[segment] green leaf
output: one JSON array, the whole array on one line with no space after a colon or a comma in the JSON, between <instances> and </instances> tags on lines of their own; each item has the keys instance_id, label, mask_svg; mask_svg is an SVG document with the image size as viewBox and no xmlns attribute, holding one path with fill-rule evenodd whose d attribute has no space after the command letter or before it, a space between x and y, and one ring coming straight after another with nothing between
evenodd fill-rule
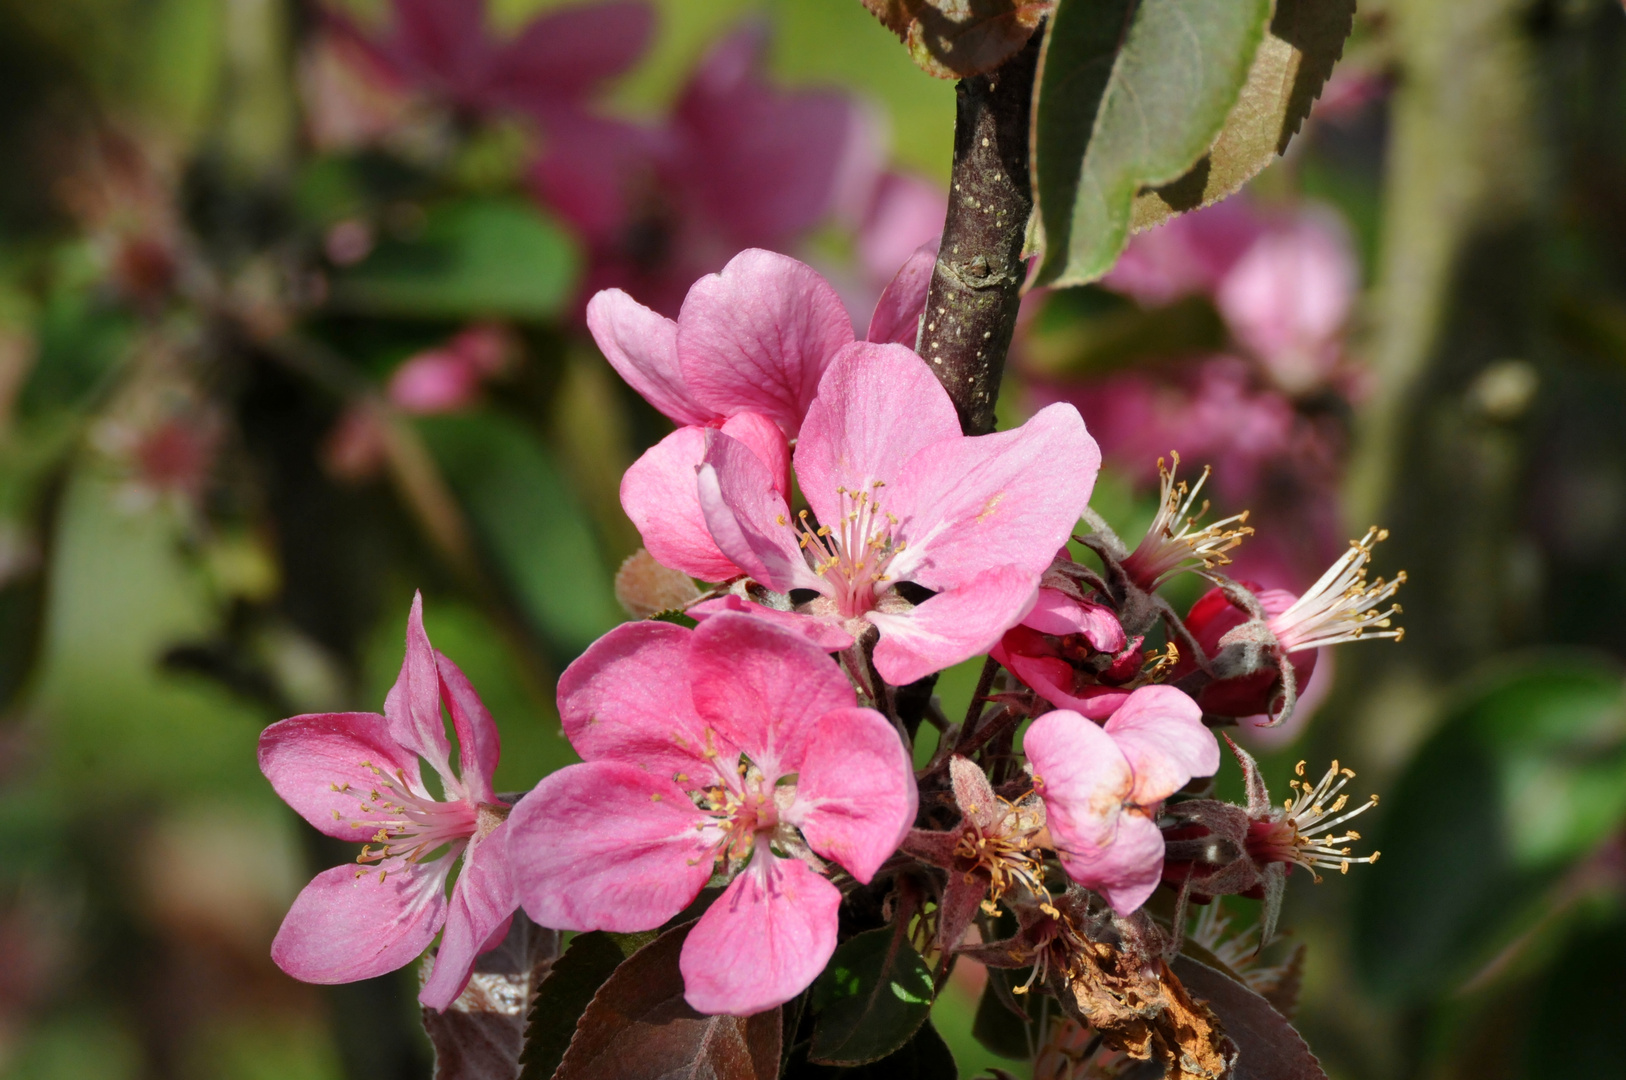
<instances>
[{"instance_id":1,"label":"green leaf","mask_svg":"<svg viewBox=\"0 0 1626 1080\"><path fill-rule=\"evenodd\" d=\"M337 307L393 317L438 319L488 317L543 320L558 315L572 295L579 268L579 256L569 236L533 206L516 199L467 199L431 208L418 235L410 239L393 239L381 244L363 264L334 279L332 302Z\"/></svg>"},{"instance_id":2,"label":"green leaf","mask_svg":"<svg viewBox=\"0 0 1626 1080\"><path fill-rule=\"evenodd\" d=\"M605 567L586 515L548 451L520 423L496 414L428 418L421 422L424 436L471 519L480 542L523 610L561 651L574 655L622 620Z\"/></svg>"},{"instance_id":3,"label":"green leaf","mask_svg":"<svg viewBox=\"0 0 1626 1080\"><path fill-rule=\"evenodd\" d=\"M1127 241L1134 200L1143 187L1168 183L1182 176L1210 148L1237 102L1264 31L1271 0L1114 0L1061 0L1051 21L1039 64L1034 119L1033 171L1043 242L1038 284L1063 286L1086 283L1106 273Z\"/></svg>"},{"instance_id":4,"label":"green leaf","mask_svg":"<svg viewBox=\"0 0 1626 1080\"><path fill-rule=\"evenodd\" d=\"M1384 858L1359 877L1355 915L1356 953L1368 985L1394 1000L1422 1000L1463 981L1548 909L1544 893L1570 865L1616 832L1626 820L1626 713L1621 672L1611 664L1562 657L1501 664L1495 677L1467 692L1415 757L1384 804L1372 841Z\"/></svg>"},{"instance_id":5,"label":"green leaf","mask_svg":"<svg viewBox=\"0 0 1626 1080\"><path fill-rule=\"evenodd\" d=\"M993 968L988 968L987 982L979 1000L972 1027L972 1034L984 1047L1006 1058L1021 1060L1031 1057L1037 1043L1038 1028L1033 1019L1024 1012L1020 1015L1011 1008L1010 1000L1024 1005L1030 1000L1038 1000L1037 995L1017 1000L1010 987L1022 973Z\"/></svg>"},{"instance_id":6,"label":"green leaf","mask_svg":"<svg viewBox=\"0 0 1626 1080\"><path fill-rule=\"evenodd\" d=\"M917 951L890 926L861 933L840 946L815 984L812 1003L817 1019L809 1055L812 1061L836 1065L857 1065L879 1060L902 1048L927 1017L936 991L931 971Z\"/></svg>"},{"instance_id":7,"label":"green leaf","mask_svg":"<svg viewBox=\"0 0 1626 1080\"><path fill-rule=\"evenodd\" d=\"M1183 176L1157 189L1142 192L1134 202L1133 229L1138 232L1185 211L1208 205L1230 195L1286 150L1320 94L1352 28L1356 0L1278 0L1267 33L1257 52L1246 83L1214 146Z\"/></svg>"},{"instance_id":8,"label":"green leaf","mask_svg":"<svg viewBox=\"0 0 1626 1080\"><path fill-rule=\"evenodd\" d=\"M554 961L548 975L539 986L527 1019L519 1080L548 1080L559 1066L574 1035L578 1019L601 987L625 960L656 937L653 933L624 935L596 931L578 935L559 959Z\"/></svg>"}]
</instances>

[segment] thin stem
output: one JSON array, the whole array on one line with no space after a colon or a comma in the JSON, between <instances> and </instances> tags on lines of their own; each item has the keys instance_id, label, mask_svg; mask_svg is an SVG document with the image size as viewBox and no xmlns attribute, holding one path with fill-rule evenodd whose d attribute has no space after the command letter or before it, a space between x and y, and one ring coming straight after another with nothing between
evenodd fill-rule
<instances>
[{"instance_id":1,"label":"thin stem","mask_svg":"<svg viewBox=\"0 0 1626 1080\"><path fill-rule=\"evenodd\" d=\"M957 86L955 140L949 205L940 253L934 269L918 349L952 397L965 434L984 434L995 429L994 410L1005 360L1015 326L1026 270L1022 250L1033 205L1028 166L1032 89L1042 33L1036 33L1025 48L994 73L962 79Z\"/></svg>"}]
</instances>

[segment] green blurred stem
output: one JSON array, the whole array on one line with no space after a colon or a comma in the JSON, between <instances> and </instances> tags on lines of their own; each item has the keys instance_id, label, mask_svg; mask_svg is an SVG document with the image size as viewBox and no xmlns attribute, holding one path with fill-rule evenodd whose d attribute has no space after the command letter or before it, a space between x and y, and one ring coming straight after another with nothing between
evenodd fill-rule
<instances>
[{"instance_id":1,"label":"green blurred stem","mask_svg":"<svg viewBox=\"0 0 1626 1080\"><path fill-rule=\"evenodd\" d=\"M1392 105L1384 199L1385 213L1367 356L1375 378L1373 396L1365 406L1346 499L1352 524L1374 522L1387 513L1399 474L1417 463L1400 460L1411 408L1421 392L1449 310L1450 291L1465 244L1478 233L1519 215L1533 199L1534 173L1528 97L1530 63L1519 23L1527 4L1521 0L1386 0L1380 6L1390 31L1400 73Z\"/></svg>"}]
</instances>

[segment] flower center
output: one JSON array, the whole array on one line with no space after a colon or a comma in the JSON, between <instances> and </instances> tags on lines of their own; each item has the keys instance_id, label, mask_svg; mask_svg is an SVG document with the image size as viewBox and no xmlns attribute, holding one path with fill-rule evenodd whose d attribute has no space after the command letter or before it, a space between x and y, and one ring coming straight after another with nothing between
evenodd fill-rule
<instances>
[{"instance_id":1,"label":"flower center","mask_svg":"<svg viewBox=\"0 0 1626 1080\"><path fill-rule=\"evenodd\" d=\"M1376 794L1352 810L1344 811L1350 797L1341 791L1356 774L1335 761L1321 780L1313 786L1303 779L1290 781L1296 796L1287 800L1279 816L1251 823L1246 843L1249 853L1258 862L1280 862L1306 867L1318 883L1321 879L1316 868L1334 869L1346 874L1351 864L1377 862L1380 852L1361 857L1352 857L1349 843L1361 839L1358 832L1349 829L1337 835L1325 835L1379 803ZM1304 776L1305 762L1300 761L1294 770L1299 778Z\"/></svg>"},{"instance_id":2,"label":"flower center","mask_svg":"<svg viewBox=\"0 0 1626 1080\"><path fill-rule=\"evenodd\" d=\"M1142 590L1151 591L1175 574L1189 569L1201 573L1228 564L1231 560L1226 554L1255 531L1247 525L1248 511L1199 527L1195 524L1210 508L1207 499L1197 506L1198 495L1212 471L1205 467L1201 476L1189 490L1186 482L1175 483L1175 473L1179 465L1179 454L1171 452L1172 466L1165 468L1164 459L1157 460L1161 482L1161 499L1159 509L1144 538L1122 564L1125 572Z\"/></svg>"},{"instance_id":3,"label":"flower center","mask_svg":"<svg viewBox=\"0 0 1626 1080\"><path fill-rule=\"evenodd\" d=\"M892 560L907 548L907 541L899 538L897 518L882 508L878 495L885 482L876 479L868 490L851 490L839 486L840 515L835 523L822 523L815 529L804 510L798 517L799 542L815 572L832 585L832 597L843 617L856 617L874 608L876 599L892 579L886 572Z\"/></svg>"},{"instance_id":4,"label":"flower center","mask_svg":"<svg viewBox=\"0 0 1626 1080\"><path fill-rule=\"evenodd\" d=\"M373 774L376 782L364 793L347 784L330 784L333 791L352 794L358 801L357 815L349 820L350 828L374 830L356 861L363 866L355 872L359 879L376 867L378 880L383 883L389 873L419 862L447 844L459 844L477 833L479 810L465 801L440 802L412 785L400 769L390 775L366 760L361 766ZM337 808L333 812L334 820L345 820Z\"/></svg>"},{"instance_id":5,"label":"flower center","mask_svg":"<svg viewBox=\"0 0 1626 1080\"><path fill-rule=\"evenodd\" d=\"M1322 577L1285 611L1269 620L1269 626L1285 653L1343 643L1366 637L1404 638L1404 628L1391 628L1391 617L1403 611L1398 603L1382 609L1407 578L1403 570L1389 583L1380 577L1370 584L1366 581L1366 566L1375 544L1387 538L1388 531L1373 526L1362 540L1351 542L1350 550L1331 566Z\"/></svg>"},{"instance_id":6,"label":"flower center","mask_svg":"<svg viewBox=\"0 0 1626 1080\"><path fill-rule=\"evenodd\" d=\"M777 785L749 760L741 757L733 776L719 772L716 783L691 793L696 805L708 818L697 825L700 830L714 831L716 838L712 856L731 866L745 861L754 853L759 840L771 839L782 830Z\"/></svg>"}]
</instances>

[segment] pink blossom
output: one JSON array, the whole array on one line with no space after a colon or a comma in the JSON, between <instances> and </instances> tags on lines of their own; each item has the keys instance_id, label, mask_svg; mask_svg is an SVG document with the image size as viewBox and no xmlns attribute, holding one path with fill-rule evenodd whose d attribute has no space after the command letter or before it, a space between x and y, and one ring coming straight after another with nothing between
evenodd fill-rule
<instances>
[{"instance_id":1,"label":"pink blossom","mask_svg":"<svg viewBox=\"0 0 1626 1080\"><path fill-rule=\"evenodd\" d=\"M1101 284L1108 289L1128 295L1145 306L1158 306L1187 295L1210 295L1263 230L1264 222L1246 198L1231 198L1206 208L1175 217L1168 222L1136 235Z\"/></svg>"},{"instance_id":2,"label":"pink blossom","mask_svg":"<svg viewBox=\"0 0 1626 1080\"><path fill-rule=\"evenodd\" d=\"M676 314L689 283L722 267L736 252L752 247L784 249L835 211L860 205L880 167L879 141L872 117L851 98L839 92L777 89L762 74L767 38L760 25L750 24L713 47L681 93L671 116L657 128L580 114L550 120L549 139L531 174L534 194L585 237L591 259L586 285L588 293L612 286L627 289L661 314Z\"/></svg>"},{"instance_id":3,"label":"pink blossom","mask_svg":"<svg viewBox=\"0 0 1626 1080\"><path fill-rule=\"evenodd\" d=\"M476 403L483 382L505 369L512 345L503 331L494 326L478 325L462 331L443 346L415 354L394 371L388 385L387 395L392 404L407 412L420 415L433 415L461 411Z\"/></svg>"},{"instance_id":4,"label":"pink blossom","mask_svg":"<svg viewBox=\"0 0 1626 1080\"><path fill-rule=\"evenodd\" d=\"M457 665L433 649L422 625L422 600L417 595L409 615L405 656L399 677L385 699L384 713L307 714L268 726L260 739L259 765L277 793L314 827L337 839L366 842L358 861L321 872L296 898L272 945L272 959L287 973L306 982L339 983L368 978L400 968L420 955L445 927L432 973L419 996L424 1005L443 1010L461 993L477 955L501 939L516 906L504 844L508 807L493 794L492 778L499 756L498 732L489 713ZM441 710L443 703L458 737L460 774L453 771ZM439 773L445 796L437 801L420 778L420 757ZM463 868L448 900L445 883L460 854Z\"/></svg>"},{"instance_id":5,"label":"pink blossom","mask_svg":"<svg viewBox=\"0 0 1626 1080\"><path fill-rule=\"evenodd\" d=\"M1056 588L1041 588L1034 606L1019 625L1007 631L989 655L1052 705L1098 720L1106 719L1128 699L1130 691L1113 683L1124 680L1100 680L1097 673L1083 670L1081 663L1095 654L1125 655L1128 678L1140 673L1140 638L1131 643L1112 609L1095 601L1074 599Z\"/></svg>"},{"instance_id":6,"label":"pink blossom","mask_svg":"<svg viewBox=\"0 0 1626 1080\"><path fill-rule=\"evenodd\" d=\"M486 0L394 0L391 29L375 40L335 12L327 16L335 30L368 49L373 59L398 80L440 96L460 108L481 113L499 109L524 110L545 119L573 110L604 81L628 69L645 53L653 28L653 9L638 0L573 5L536 16L507 41L494 36L487 26Z\"/></svg>"},{"instance_id":7,"label":"pink blossom","mask_svg":"<svg viewBox=\"0 0 1626 1080\"><path fill-rule=\"evenodd\" d=\"M1325 382L1341 359L1343 330L1352 310L1359 279L1350 238L1340 219L1327 212L1307 209L1270 225L1247 249L1218 283L1215 302L1234 336L1261 362L1275 384L1292 395L1304 393Z\"/></svg>"},{"instance_id":8,"label":"pink blossom","mask_svg":"<svg viewBox=\"0 0 1626 1080\"><path fill-rule=\"evenodd\" d=\"M1064 405L1048 407L1016 430L977 437L962 436L952 402L924 361L903 346L856 343L844 347L826 372L801 430L794 458L797 481L813 512L793 515L773 476L750 448L724 431L709 432L698 479L699 501L707 534L734 571L711 580L743 575L783 595L799 589L817 594L800 612L806 633L831 650L845 648L875 628L875 669L893 685L907 683L987 650L1034 605L1040 577L1076 523L1091 494L1100 456L1076 411ZM783 622L788 616L735 598L691 607L697 617L740 606ZM916 605L897 589L906 581L936 594ZM673 517L662 524L677 534L691 524Z\"/></svg>"},{"instance_id":9,"label":"pink blossom","mask_svg":"<svg viewBox=\"0 0 1626 1080\"><path fill-rule=\"evenodd\" d=\"M796 437L831 359L854 339L852 325L835 290L815 270L785 255L754 249L737 254L721 271L694 282L675 321L645 307L617 288L599 293L588 303L587 323L601 350L618 373L657 409L682 426L648 451L624 474L621 503L657 561L706 580L727 580L739 572L719 550L707 531L694 476L708 447L705 428L715 428L750 447L769 472L781 497L789 496L789 439ZM913 337L929 282L931 255L909 261L878 302L871 333Z\"/></svg>"},{"instance_id":10,"label":"pink blossom","mask_svg":"<svg viewBox=\"0 0 1626 1080\"><path fill-rule=\"evenodd\" d=\"M857 252L866 277L880 285L885 283L918 248L933 241L942 232L947 211L947 195L941 186L914 175L890 171L879 177L858 234Z\"/></svg>"},{"instance_id":11,"label":"pink blossom","mask_svg":"<svg viewBox=\"0 0 1626 1080\"><path fill-rule=\"evenodd\" d=\"M894 729L879 713L857 707L853 688L823 653L799 636L740 615L718 615L692 631L661 622L628 623L608 633L566 670L559 683L559 707L566 733L584 762L548 776L515 809L509 842L518 896L530 916L543 925L570 930L638 931L660 926L693 902L717 868L734 877L687 937L680 960L689 1004L701 1012L747 1014L775 1007L807 987L828 962L836 943L840 890L823 876L822 855L865 884L896 849L913 821L917 798L910 760Z\"/></svg>"},{"instance_id":12,"label":"pink blossom","mask_svg":"<svg viewBox=\"0 0 1626 1080\"><path fill-rule=\"evenodd\" d=\"M1197 776L1212 775L1220 765L1218 743L1201 722L1201 710L1189 697L1169 686L1138 688L1102 726L1068 709L1047 713L1035 720L1023 738L1023 749L1032 764L1035 788L1044 800L1049 829L1064 869L1075 880L1101 893L1115 912L1124 916L1139 908L1154 891L1161 877L1165 846L1155 821L1161 801Z\"/></svg>"}]
</instances>

